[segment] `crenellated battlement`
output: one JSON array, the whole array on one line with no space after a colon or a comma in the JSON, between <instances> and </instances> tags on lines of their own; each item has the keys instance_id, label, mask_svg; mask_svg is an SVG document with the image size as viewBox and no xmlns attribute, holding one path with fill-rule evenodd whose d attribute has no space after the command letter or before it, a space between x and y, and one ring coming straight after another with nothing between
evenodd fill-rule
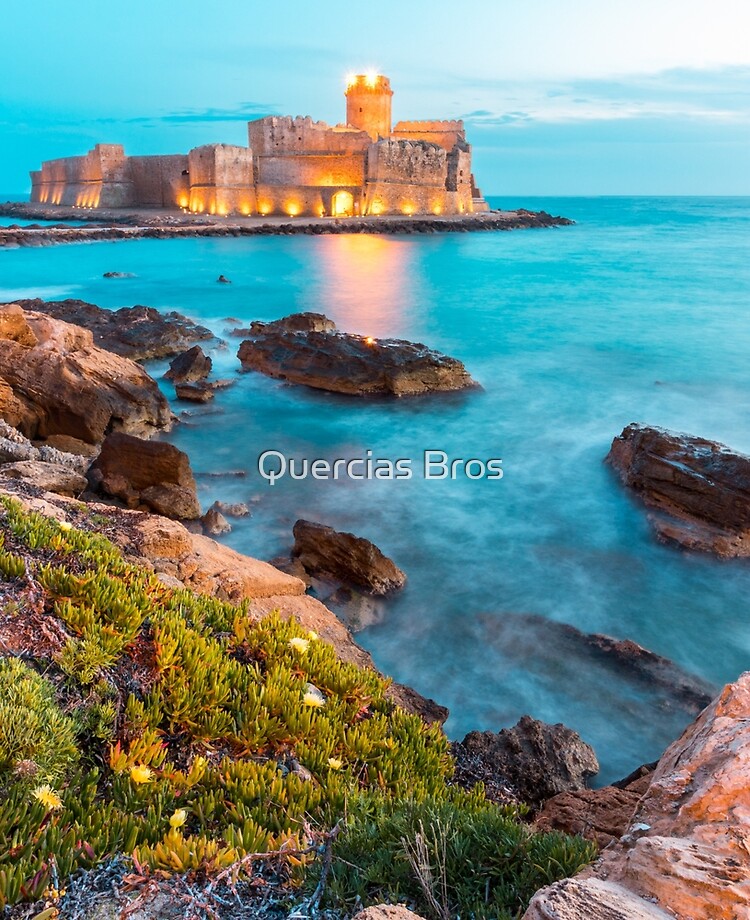
<instances>
[{"instance_id":1,"label":"crenellated battlement","mask_svg":"<svg viewBox=\"0 0 750 920\"><path fill-rule=\"evenodd\" d=\"M475 210L482 205L471 174L471 152L461 120L405 120L391 128L392 91L389 78L381 74L368 73L349 76L345 88L346 122L334 126L310 116L269 116L248 122L248 147L214 143L193 148L188 154L128 157L119 144L99 144L86 155L44 162L41 169L32 172L32 200L83 207L144 207L175 208L219 215L282 214L346 217L362 214L456 214Z\"/></svg>"}]
</instances>

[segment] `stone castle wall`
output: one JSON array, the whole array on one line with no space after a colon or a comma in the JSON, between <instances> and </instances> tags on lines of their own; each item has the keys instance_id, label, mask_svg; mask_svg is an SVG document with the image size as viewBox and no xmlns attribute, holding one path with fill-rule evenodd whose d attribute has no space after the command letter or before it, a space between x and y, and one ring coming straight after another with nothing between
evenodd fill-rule
<instances>
[{"instance_id":1,"label":"stone castle wall","mask_svg":"<svg viewBox=\"0 0 750 920\"><path fill-rule=\"evenodd\" d=\"M448 155L442 147L422 141L390 140L372 144L368 150L363 212L372 215L396 213L444 213L449 210L451 200L447 196Z\"/></svg>"},{"instance_id":2,"label":"stone castle wall","mask_svg":"<svg viewBox=\"0 0 750 920\"><path fill-rule=\"evenodd\" d=\"M347 125L332 126L309 117L269 116L248 124L249 147L213 143L192 149L189 154L126 157L123 146L100 144L83 156L46 161L41 169L32 173L32 201L82 207L132 207L188 209L196 213L337 216L364 214L464 213L487 208L474 184L471 169L471 156L462 121L400 121L391 132L390 109L392 92L388 79L380 75L358 75L350 79L346 89Z\"/></svg>"},{"instance_id":3,"label":"stone castle wall","mask_svg":"<svg viewBox=\"0 0 750 920\"><path fill-rule=\"evenodd\" d=\"M207 145L192 149L188 156L189 195L187 205L191 211L223 215L234 213L249 215L256 212L256 199L253 170L253 153L248 147L221 145Z\"/></svg>"},{"instance_id":4,"label":"stone castle wall","mask_svg":"<svg viewBox=\"0 0 750 920\"><path fill-rule=\"evenodd\" d=\"M393 129L393 136L398 139L413 140L423 140L440 146L449 151L458 143L465 143L466 138L463 120L450 120L444 121L432 120L424 121L403 121L397 122Z\"/></svg>"},{"instance_id":5,"label":"stone castle wall","mask_svg":"<svg viewBox=\"0 0 750 920\"><path fill-rule=\"evenodd\" d=\"M128 158L132 188L132 204L141 207L167 208L187 206L189 194L189 184L187 175L188 159L187 155L161 155L159 156L137 156Z\"/></svg>"},{"instance_id":6,"label":"stone castle wall","mask_svg":"<svg viewBox=\"0 0 750 920\"><path fill-rule=\"evenodd\" d=\"M288 155L331 154L350 154L363 153L372 140L366 132L347 126L331 126L321 121L314 121L309 117L270 116L249 123L248 128L249 145L255 157Z\"/></svg>"},{"instance_id":7,"label":"stone castle wall","mask_svg":"<svg viewBox=\"0 0 750 920\"><path fill-rule=\"evenodd\" d=\"M99 144L83 156L62 158L45 162L40 170L32 173L32 201L82 207L125 207L131 205L133 194L132 182L129 175L126 157L122 146Z\"/></svg>"}]
</instances>

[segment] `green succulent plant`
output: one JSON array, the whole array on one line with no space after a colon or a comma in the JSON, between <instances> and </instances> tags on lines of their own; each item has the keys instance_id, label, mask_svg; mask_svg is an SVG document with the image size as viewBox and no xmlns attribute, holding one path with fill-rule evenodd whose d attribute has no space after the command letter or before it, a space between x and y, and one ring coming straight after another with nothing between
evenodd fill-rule
<instances>
[{"instance_id":1,"label":"green succulent plant","mask_svg":"<svg viewBox=\"0 0 750 920\"><path fill-rule=\"evenodd\" d=\"M310 828L328 829L347 816L347 829L337 842L329 890L342 905L403 896L422 903L404 839L416 839L419 827L450 827L451 905L464 916L503 916L481 910L518 910L534 885L572 872L592 856L592 846L578 839L530 833L517 816L485 801L481 792L461 794L447 784L453 767L443 731L396 707L387 696L388 683L374 672L340 661L332 647L276 613L258 620L249 608L166 587L151 573L127 562L113 545L100 535L24 511L18 503L0 496L0 581L39 586L43 615L54 619L71 636L56 656L41 663L56 685L20 660L0 658L0 778L5 798L0 814L0 906L37 898L49 880L53 858L60 879L117 854L132 855L139 866L172 872L214 872L252 854L287 848L304 851ZM315 872L315 861L302 859L294 872L298 884ZM458 883L462 864L471 868L473 882ZM461 863L466 848L474 850L471 863ZM388 868L393 882L376 881ZM480 901L481 885L491 900Z\"/></svg>"}]
</instances>

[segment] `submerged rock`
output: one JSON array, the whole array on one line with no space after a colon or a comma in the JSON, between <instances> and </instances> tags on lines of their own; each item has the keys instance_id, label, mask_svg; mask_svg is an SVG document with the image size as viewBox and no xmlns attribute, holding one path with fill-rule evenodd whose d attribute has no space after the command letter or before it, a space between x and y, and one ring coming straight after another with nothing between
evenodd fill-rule
<instances>
[{"instance_id":1,"label":"submerged rock","mask_svg":"<svg viewBox=\"0 0 750 920\"><path fill-rule=\"evenodd\" d=\"M103 278L108 279L127 279L136 277L134 273L119 271L109 271L103 273Z\"/></svg>"},{"instance_id":2,"label":"submerged rock","mask_svg":"<svg viewBox=\"0 0 750 920\"><path fill-rule=\"evenodd\" d=\"M472 731L460 742L453 742L452 752L456 762L455 783L468 789L483 781L489 788L510 791L520 800L536 808L553 796L565 791L578 791L586 789L587 780L599 772L599 764L594 750L574 731L561 724L550 725L524 715L512 729L504 729L497 733Z\"/></svg>"},{"instance_id":3,"label":"submerged rock","mask_svg":"<svg viewBox=\"0 0 750 920\"><path fill-rule=\"evenodd\" d=\"M346 583L358 586L373 594L384 595L403 588L407 576L370 541L347 532L339 532L330 527L310 521L298 520L293 527L295 541L291 556L298 559L309 574L328 576Z\"/></svg>"},{"instance_id":4,"label":"submerged rock","mask_svg":"<svg viewBox=\"0 0 750 920\"><path fill-rule=\"evenodd\" d=\"M647 426L631 424L614 440L606 461L619 473L620 477L655 513L649 516L659 538L689 548L728 557L750 557L750 457L737 453L717 442Z\"/></svg>"},{"instance_id":5,"label":"submerged rock","mask_svg":"<svg viewBox=\"0 0 750 920\"><path fill-rule=\"evenodd\" d=\"M178 399L191 402L206 403L215 398L215 388L202 382L197 383L181 383L175 385L175 393Z\"/></svg>"},{"instance_id":6,"label":"submerged rock","mask_svg":"<svg viewBox=\"0 0 750 920\"><path fill-rule=\"evenodd\" d=\"M169 368L164 377L177 383L184 384L203 380L209 376L212 368L212 359L204 353L199 344L194 346L175 357L170 364Z\"/></svg>"},{"instance_id":7,"label":"submerged rock","mask_svg":"<svg viewBox=\"0 0 750 920\"><path fill-rule=\"evenodd\" d=\"M605 920L626 918L657 920L736 920L750 916L750 780L750 671L724 690L661 758L645 794L640 798L625 835L602 854L602 858L572 880L557 883L536 893L523 920L570 920L583 916Z\"/></svg>"},{"instance_id":8,"label":"submerged rock","mask_svg":"<svg viewBox=\"0 0 750 920\"><path fill-rule=\"evenodd\" d=\"M195 480L191 470L188 456L173 445L158 441L147 441L120 433L115 433L106 437L99 455L89 471L89 481L93 489L121 500L131 509L144 505L167 517L178 519L198 519L201 511L197 496Z\"/></svg>"},{"instance_id":9,"label":"submerged rock","mask_svg":"<svg viewBox=\"0 0 750 920\"><path fill-rule=\"evenodd\" d=\"M149 434L172 425L173 418L167 402L150 376L135 362L95 346L90 331L37 312L23 311L18 305L0 306L0 416L31 440L43 440L54 435L65 435L90 444L100 443L107 431L122 430L138 434Z\"/></svg>"},{"instance_id":10,"label":"submerged rock","mask_svg":"<svg viewBox=\"0 0 750 920\"><path fill-rule=\"evenodd\" d=\"M74 299L59 301L46 301L39 299L17 301L24 310L31 310L90 330L96 345L116 354L139 361L148 359L169 357L178 354L196 342L212 339L214 334L176 311L160 312L153 308L140 305L113 310L106 309L90 303Z\"/></svg>"},{"instance_id":11,"label":"submerged rock","mask_svg":"<svg viewBox=\"0 0 750 920\"><path fill-rule=\"evenodd\" d=\"M432 350L424 345L396 339L378 339L333 331L328 328L329 320L319 314L300 314L301 320L292 315L274 324L252 324L255 337L241 342L238 354L243 370L260 372L272 377L315 388L354 396L414 396L432 392L461 390L478 386L460 361ZM302 330L294 328L297 323L302 323ZM313 331L322 326L326 331Z\"/></svg>"},{"instance_id":12,"label":"submerged rock","mask_svg":"<svg viewBox=\"0 0 750 920\"><path fill-rule=\"evenodd\" d=\"M536 661L544 670L554 668L560 679L578 680L581 672L594 673L604 665L611 673L623 678L638 692L648 690L652 698L649 705L668 710L685 710L685 721L693 717L709 703L717 689L711 683L687 671L672 661L649 650L630 640L621 640L602 634L585 633L570 624L558 622L539 615L506 613L501 617L480 616L479 621L486 627L483 641L499 650L503 657L522 662L525 667Z\"/></svg>"}]
</instances>

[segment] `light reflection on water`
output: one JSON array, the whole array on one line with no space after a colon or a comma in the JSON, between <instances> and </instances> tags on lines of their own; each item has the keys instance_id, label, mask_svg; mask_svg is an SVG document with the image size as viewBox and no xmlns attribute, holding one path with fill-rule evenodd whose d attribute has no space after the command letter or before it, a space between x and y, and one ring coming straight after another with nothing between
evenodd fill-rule
<instances>
[{"instance_id":1,"label":"light reflection on water","mask_svg":"<svg viewBox=\"0 0 750 920\"><path fill-rule=\"evenodd\" d=\"M748 291L750 287L750 200L568 200L537 204L578 219L578 226L559 230L393 238L357 236L151 241L14 251L0 254L0 285L7 290L51 286L110 307L141 303L178 309L222 331L225 318L271 319L302 308L326 313L347 330L424 341L464 360L485 391L398 402L365 402L291 387L253 375L241 375L233 388L220 392L208 415L199 408L170 438L189 453L198 472L245 468L246 478L200 479L203 503L257 499L251 519L236 521L228 544L268 559L290 548L293 521L303 516L371 538L408 573L404 593L386 603L383 621L358 635L383 670L452 708L449 733L504 727L526 712L548 721L564 721L595 746L603 765L602 779L612 779L657 756L691 717L683 709L567 644L561 653L555 628L530 630L525 614L637 641L717 684L735 678L750 662L749 565L678 553L653 541L644 513L601 463L613 436L634 420L690 431L750 452ZM416 476L407 482L278 482L271 490L256 473L257 455L267 448L310 459L373 455L412 458ZM439 447L453 457L502 457L506 477L500 482L427 482L419 473L422 452ZM235 374L237 339L228 339L229 348L213 353L219 376ZM138 278L104 282L103 271L132 271ZM234 284L216 285L219 272Z\"/></svg>"}]
</instances>

